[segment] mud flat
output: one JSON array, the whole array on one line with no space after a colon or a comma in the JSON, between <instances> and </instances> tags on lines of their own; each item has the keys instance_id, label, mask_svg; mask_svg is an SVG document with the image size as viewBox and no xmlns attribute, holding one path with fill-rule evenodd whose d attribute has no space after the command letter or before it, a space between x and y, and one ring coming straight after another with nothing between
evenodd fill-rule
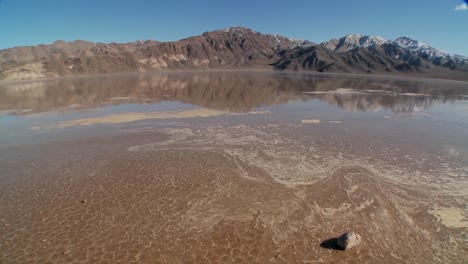
<instances>
[{"instance_id":1,"label":"mud flat","mask_svg":"<svg viewBox=\"0 0 468 264\"><path fill-rule=\"evenodd\" d=\"M292 137L281 136L281 125L275 129L238 125L173 128L111 137L104 140L98 138L41 145L33 148L47 149L51 154L45 156L26 147L8 149L10 157L2 165L1 260L6 263L49 262L59 263L77 261L92 263L119 262L214 262L277 262L282 263L315 261L352 263L373 262L399 263L409 261L419 263L464 263L467 255L467 237L466 196L443 192L414 179L413 185L400 182L401 173L397 167L384 164L371 164L358 158L343 159L312 144L306 145ZM354 230L363 236L363 243L355 249L345 252L321 248L321 242L347 230ZM21 152L33 153L28 158L12 157ZM65 148L71 155L60 159Z\"/></svg>"}]
</instances>

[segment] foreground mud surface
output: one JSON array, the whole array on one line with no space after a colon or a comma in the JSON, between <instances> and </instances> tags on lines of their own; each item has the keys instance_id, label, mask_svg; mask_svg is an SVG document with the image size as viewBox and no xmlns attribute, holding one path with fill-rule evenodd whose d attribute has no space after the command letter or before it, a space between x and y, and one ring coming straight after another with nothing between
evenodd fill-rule
<instances>
[{"instance_id":1,"label":"foreground mud surface","mask_svg":"<svg viewBox=\"0 0 468 264\"><path fill-rule=\"evenodd\" d=\"M371 164L359 158L340 157L316 144L304 142L294 136L284 136L289 129L304 130L303 126L214 126L167 128L152 132L142 131L102 138L94 138L26 147L3 148L2 174L9 172L9 177L2 178L1 199L1 263L179 263L186 262L209 263L309 263L313 262L356 263L399 263L403 262L426 263L465 263L468 251L467 242L466 195L447 192L433 187L417 177L417 171L400 171L400 167L384 162ZM326 241L348 230L362 234L363 244L347 252L333 249L334 245ZM412 183L405 183L405 174L413 176Z\"/></svg>"}]
</instances>

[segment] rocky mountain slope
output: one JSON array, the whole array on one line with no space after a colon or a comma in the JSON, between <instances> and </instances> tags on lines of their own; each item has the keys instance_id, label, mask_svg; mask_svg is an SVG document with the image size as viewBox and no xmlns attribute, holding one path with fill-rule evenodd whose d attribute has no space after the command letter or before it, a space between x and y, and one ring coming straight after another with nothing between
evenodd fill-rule
<instances>
[{"instance_id":1,"label":"rocky mountain slope","mask_svg":"<svg viewBox=\"0 0 468 264\"><path fill-rule=\"evenodd\" d=\"M402 70L403 68L420 71L431 68L431 64L455 70L459 70L468 71L468 57L457 55L451 55L419 41L406 37L401 37L394 40L385 40L384 38L377 36L371 36L356 34L351 34L339 39L333 39L329 41L321 43L320 45L330 50L337 52L346 52L361 48L369 50L377 50L381 48L385 51L385 55L404 62L409 65L402 64L399 70Z\"/></svg>"},{"instance_id":2,"label":"rocky mountain slope","mask_svg":"<svg viewBox=\"0 0 468 264\"><path fill-rule=\"evenodd\" d=\"M446 53L431 46L413 39L406 37L401 37L393 41L398 45L403 48L419 55L429 60L433 63L437 65L441 65L452 68L468 68L468 57L463 56L459 55L453 55Z\"/></svg>"},{"instance_id":3,"label":"rocky mountain slope","mask_svg":"<svg viewBox=\"0 0 468 264\"><path fill-rule=\"evenodd\" d=\"M339 39L335 39L317 45L309 41L291 39L280 35L264 34L243 27L233 27L222 30L206 32L201 35L172 42L142 41L127 43L94 43L80 40L72 42L57 41L49 45L10 48L0 51L0 80L25 80L83 75L128 72L141 72L186 69L236 69L254 68L284 70L356 73L420 73L459 79L468 76L468 58L444 53L429 46L408 38L400 38L394 41L388 41L380 37L352 34Z\"/></svg>"},{"instance_id":4,"label":"rocky mountain slope","mask_svg":"<svg viewBox=\"0 0 468 264\"><path fill-rule=\"evenodd\" d=\"M369 36L358 34L350 34L342 38L337 39L333 39L327 42L322 43L321 45L328 49L335 51L341 52L346 51L353 49L357 47L362 47L367 48L374 45L378 45L379 46L383 44L387 41L381 37L375 36Z\"/></svg>"}]
</instances>

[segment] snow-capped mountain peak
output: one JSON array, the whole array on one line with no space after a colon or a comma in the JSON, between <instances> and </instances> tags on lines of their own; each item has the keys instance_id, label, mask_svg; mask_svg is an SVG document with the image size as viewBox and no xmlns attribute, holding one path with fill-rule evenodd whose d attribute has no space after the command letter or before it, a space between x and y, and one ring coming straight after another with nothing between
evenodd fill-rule
<instances>
[{"instance_id":1,"label":"snow-capped mountain peak","mask_svg":"<svg viewBox=\"0 0 468 264\"><path fill-rule=\"evenodd\" d=\"M381 37L359 34L349 34L341 38L336 38L320 44L322 46L333 51L344 52L357 48L368 48L374 46L381 46L385 44L391 44L396 45L408 51L422 56L427 59L434 60L438 64L442 63L448 60L452 60L458 63L468 64L468 57L457 55L452 55L431 46L423 42L407 37L400 37L394 40L387 40Z\"/></svg>"},{"instance_id":2,"label":"snow-capped mountain peak","mask_svg":"<svg viewBox=\"0 0 468 264\"><path fill-rule=\"evenodd\" d=\"M458 64L468 64L468 57L463 56L454 54L449 54L441 50L435 48L429 45L417 40L412 39L408 37L401 37L394 40L393 43L395 43L401 47L410 51L416 53L425 57L432 60L437 60L444 61L451 60Z\"/></svg>"},{"instance_id":3,"label":"snow-capped mountain peak","mask_svg":"<svg viewBox=\"0 0 468 264\"><path fill-rule=\"evenodd\" d=\"M420 54L424 54L430 57L446 57L448 54L431 46L419 41L406 37L401 37L394 40L394 43L396 43L401 47Z\"/></svg>"},{"instance_id":4,"label":"snow-capped mountain peak","mask_svg":"<svg viewBox=\"0 0 468 264\"><path fill-rule=\"evenodd\" d=\"M338 39L338 38L330 40L331 41L321 43L321 45L328 49L330 49L334 51L343 52L359 47L364 47L366 48L375 45L379 46L387 42L384 38L377 36L372 36L360 34L350 34L343 37Z\"/></svg>"},{"instance_id":5,"label":"snow-capped mountain peak","mask_svg":"<svg viewBox=\"0 0 468 264\"><path fill-rule=\"evenodd\" d=\"M295 46L302 46L304 47L313 45L315 44L311 42L306 40L292 38L288 37L278 34L268 34L265 36L268 36L272 38L276 43L278 45L279 45L285 40L289 41L291 43Z\"/></svg>"},{"instance_id":6,"label":"snow-capped mountain peak","mask_svg":"<svg viewBox=\"0 0 468 264\"><path fill-rule=\"evenodd\" d=\"M345 37L345 42L355 44L358 46L362 46L367 47L375 44L380 45L388 41L381 37L377 36L373 36L358 34L350 34L346 36Z\"/></svg>"}]
</instances>

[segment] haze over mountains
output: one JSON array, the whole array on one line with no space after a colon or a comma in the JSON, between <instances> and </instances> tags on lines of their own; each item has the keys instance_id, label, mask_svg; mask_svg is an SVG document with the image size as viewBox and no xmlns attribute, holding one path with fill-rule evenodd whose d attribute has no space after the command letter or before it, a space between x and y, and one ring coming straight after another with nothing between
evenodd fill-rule
<instances>
[{"instance_id":1,"label":"haze over mountains","mask_svg":"<svg viewBox=\"0 0 468 264\"><path fill-rule=\"evenodd\" d=\"M166 70L193 69L264 69L327 72L352 73L405 74L457 79L468 79L468 58L463 56L447 54L428 45L406 37L402 37L395 40L386 40L381 37L351 34L339 39L334 39L318 44L305 40L297 40L274 34L262 34L250 29L239 27L234 27L210 32L173 42L139 41L128 43L94 43L80 40L71 42L57 41L52 44L26 47L16 47L0 51L0 80L26 80L96 74L127 72L145 72Z\"/></svg>"}]
</instances>

